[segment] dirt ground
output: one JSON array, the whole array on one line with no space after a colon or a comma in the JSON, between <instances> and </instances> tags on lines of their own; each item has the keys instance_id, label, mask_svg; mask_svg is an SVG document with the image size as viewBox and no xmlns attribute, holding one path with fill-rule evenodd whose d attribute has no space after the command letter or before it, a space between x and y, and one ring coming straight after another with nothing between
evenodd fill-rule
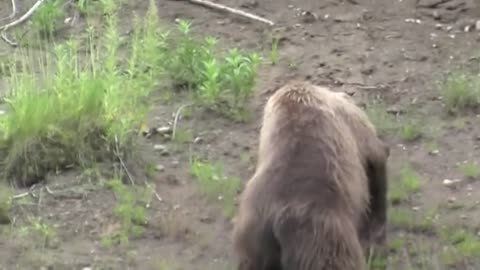
<instances>
[{"instance_id":1,"label":"dirt ground","mask_svg":"<svg viewBox=\"0 0 480 270\"><path fill-rule=\"evenodd\" d=\"M433 214L432 227L467 228L475 234L480 227L480 182L464 181L454 189L444 186L444 179L465 179L457 167L459 161L480 161L480 119L473 112L463 117L464 126L452 128L455 119L447 115L439 98L438 83L448 71L458 67L478 69L480 32L475 29L475 23L480 17L480 5L473 0L401 0L397 1L375 0L311 0L289 1L222 0L218 2L263 16L277 23L273 28L261 24L180 1L158 0L159 17L166 24L173 24L177 18L192 20L195 32L219 37L225 44L269 53L272 36L280 36L280 59L277 65L265 65L261 71L252 108L254 121L240 124L209 114L202 114L180 120L179 127L203 139L200 143L185 143L171 151L169 156L160 155L154 149L155 144L167 144L156 136L146 140L142 152L145 162L165 168L149 177L163 201L153 200L148 211L148 223L143 234L131 240L129 246L105 248L100 244L102 235L118 226L111 215L115 197L110 190L87 189L82 183L81 196L57 196L38 192L34 205L14 208L16 217L27 211L43 217L53 226L55 233L53 242L40 248L32 239L4 233L0 237L0 269L199 269L234 269L230 239L231 223L222 215L218 205L202 197L190 172L189 153L194 152L213 161L223 160L227 174L247 180L253 171L261 105L270 92L288 78L296 77L354 92L354 97L366 103L381 98L391 111L415 111L425 127L433 130L434 139L405 142L396 134L387 134L387 140L391 145L390 174L392 183L400 168L408 163L421 177L421 190L396 208L407 209L410 216L420 219ZM439 258L446 245L428 231L392 225L389 231L389 240L402 238L405 245L390 254L387 269L480 269L480 261L477 257L448 268L442 266ZM153 126L165 125L182 102L169 105L158 104L152 112L149 123ZM49 179L48 187L57 192L66 186L80 185L79 174L72 172ZM133 11L144 13L149 3L144 0L130 0L122 11L126 18ZM1 17L9 15L9 1L0 4ZM428 148L434 142L437 154L432 156ZM1 53L11 50L5 45L0 45ZM132 28L128 23L122 23L125 32ZM470 26L473 31L463 31ZM312 12L318 19L312 19ZM453 200L458 207L452 207Z\"/></svg>"}]
</instances>

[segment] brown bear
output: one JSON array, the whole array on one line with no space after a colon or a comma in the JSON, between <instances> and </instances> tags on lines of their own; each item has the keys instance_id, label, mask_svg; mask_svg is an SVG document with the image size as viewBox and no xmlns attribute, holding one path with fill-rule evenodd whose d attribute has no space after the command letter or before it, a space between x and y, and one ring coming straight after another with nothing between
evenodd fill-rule
<instances>
[{"instance_id":1,"label":"brown bear","mask_svg":"<svg viewBox=\"0 0 480 270\"><path fill-rule=\"evenodd\" d=\"M240 197L239 209L234 223L233 236L234 250L238 260L237 270L366 270L365 250L369 245L371 239L381 242L385 241L387 175L386 164L390 148L378 137L374 127L365 114L353 101L349 95L318 86L308 82L295 80L279 88L268 100L265 106L260 136L256 171L247 183Z\"/></svg>"}]
</instances>

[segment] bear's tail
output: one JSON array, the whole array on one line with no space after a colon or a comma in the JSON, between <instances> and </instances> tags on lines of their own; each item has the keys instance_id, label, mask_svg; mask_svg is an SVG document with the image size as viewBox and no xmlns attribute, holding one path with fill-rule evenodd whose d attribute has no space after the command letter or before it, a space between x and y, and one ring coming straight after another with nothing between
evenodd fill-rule
<instances>
[{"instance_id":1,"label":"bear's tail","mask_svg":"<svg viewBox=\"0 0 480 270\"><path fill-rule=\"evenodd\" d=\"M362 248L357 231L351 219L337 212L332 212L316 216L314 215L307 218L303 217L289 217L276 224L275 233L281 252L282 269L287 270L364 270L367 268Z\"/></svg>"}]
</instances>

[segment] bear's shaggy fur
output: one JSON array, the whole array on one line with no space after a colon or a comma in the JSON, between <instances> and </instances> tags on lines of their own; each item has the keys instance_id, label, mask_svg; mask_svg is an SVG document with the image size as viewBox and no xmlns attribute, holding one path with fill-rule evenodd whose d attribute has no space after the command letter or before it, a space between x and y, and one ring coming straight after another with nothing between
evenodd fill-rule
<instances>
[{"instance_id":1,"label":"bear's shaggy fur","mask_svg":"<svg viewBox=\"0 0 480 270\"><path fill-rule=\"evenodd\" d=\"M269 98L265 107L259 142L257 167L253 176L246 184L240 199L239 211L235 219L233 235L234 249L239 261L237 270L366 270L365 250L372 239L381 242L385 240L387 175L386 164L390 148L379 139L373 126L363 111L357 107L349 95L301 81L292 81L279 89Z\"/></svg>"}]
</instances>

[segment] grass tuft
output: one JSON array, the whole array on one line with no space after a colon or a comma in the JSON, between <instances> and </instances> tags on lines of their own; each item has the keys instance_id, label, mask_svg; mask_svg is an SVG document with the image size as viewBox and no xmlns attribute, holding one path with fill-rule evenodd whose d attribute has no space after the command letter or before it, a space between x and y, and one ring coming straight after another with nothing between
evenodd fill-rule
<instances>
[{"instance_id":1,"label":"grass tuft","mask_svg":"<svg viewBox=\"0 0 480 270\"><path fill-rule=\"evenodd\" d=\"M36 78L32 77L35 61L30 62L26 60L33 57L28 50L24 50L14 56L12 70L17 70L15 62L21 63L22 71L12 73L9 82L12 87L5 100L8 106L7 113L0 118L1 141L0 146L6 156L2 161L4 176L22 185L27 185L33 181L44 178L47 172L73 165L90 167L95 163L111 159L117 156L116 150L130 149L134 142L135 129L141 125L146 108L144 98L152 91L155 84L153 74L136 77L132 76L150 62L145 62L140 65L132 65L129 73L124 72L120 62L119 48L120 44L116 16L108 16L106 20L106 31L98 41L94 39L95 34L91 27L88 31L87 48L87 60L83 61L78 53L79 42L71 40L55 46L53 55L45 53L37 60L43 68ZM137 57L136 51L152 44L141 44L141 39L136 39L131 44L132 51L129 61Z\"/></svg>"},{"instance_id":2,"label":"grass tuft","mask_svg":"<svg viewBox=\"0 0 480 270\"><path fill-rule=\"evenodd\" d=\"M441 86L441 94L446 105L450 112L456 113L460 110L467 108L476 107L480 104L480 78L478 75L470 74L463 72L457 71L449 74Z\"/></svg>"},{"instance_id":3,"label":"grass tuft","mask_svg":"<svg viewBox=\"0 0 480 270\"><path fill-rule=\"evenodd\" d=\"M463 163L458 167L467 179L478 179L480 176L480 167L477 163L473 162L466 162L468 163Z\"/></svg>"},{"instance_id":4,"label":"grass tuft","mask_svg":"<svg viewBox=\"0 0 480 270\"><path fill-rule=\"evenodd\" d=\"M252 95L256 80L257 70L261 62L262 58L255 53L245 54L236 48L230 49L222 53L218 53L219 50L217 46L219 41L213 37L207 37L203 39L196 38L192 33L191 23L185 20L180 20L177 26L177 31L172 35L178 38L168 38L165 50L168 56L163 62L171 80L176 88L185 88L194 92L198 104L202 106L227 115L235 115L242 112L248 98Z\"/></svg>"},{"instance_id":5,"label":"grass tuft","mask_svg":"<svg viewBox=\"0 0 480 270\"><path fill-rule=\"evenodd\" d=\"M63 1L57 0L51 0L49 1L45 1L35 12L32 17L32 23L40 33L40 34L49 38L53 38L53 35L55 31L59 21L66 15L63 9Z\"/></svg>"},{"instance_id":6,"label":"grass tuft","mask_svg":"<svg viewBox=\"0 0 480 270\"><path fill-rule=\"evenodd\" d=\"M197 160L193 160L191 166L192 173L199 182L201 191L211 199L219 200L223 201L224 209L224 215L229 218L233 216L235 212L235 198L241 187L241 182L239 178L233 177L227 177L224 172L223 165L219 162L211 164Z\"/></svg>"},{"instance_id":7,"label":"grass tuft","mask_svg":"<svg viewBox=\"0 0 480 270\"><path fill-rule=\"evenodd\" d=\"M122 181L114 178L106 183L107 187L113 190L117 198L118 202L117 206L114 209L114 214L120 222L120 229L112 234L106 236L102 239L102 243L106 246L110 246L117 243L124 245L128 245L130 235L140 235L143 231L142 225L147 224L145 207L149 205L153 194L146 189L142 190L139 188L131 188L122 183Z\"/></svg>"},{"instance_id":8,"label":"grass tuft","mask_svg":"<svg viewBox=\"0 0 480 270\"><path fill-rule=\"evenodd\" d=\"M402 202L408 199L411 194L419 191L421 187L421 180L419 175L411 168L407 166L401 169L398 176L396 177L395 181L392 182L392 186L389 191L389 198L392 204L397 204Z\"/></svg>"}]
</instances>

